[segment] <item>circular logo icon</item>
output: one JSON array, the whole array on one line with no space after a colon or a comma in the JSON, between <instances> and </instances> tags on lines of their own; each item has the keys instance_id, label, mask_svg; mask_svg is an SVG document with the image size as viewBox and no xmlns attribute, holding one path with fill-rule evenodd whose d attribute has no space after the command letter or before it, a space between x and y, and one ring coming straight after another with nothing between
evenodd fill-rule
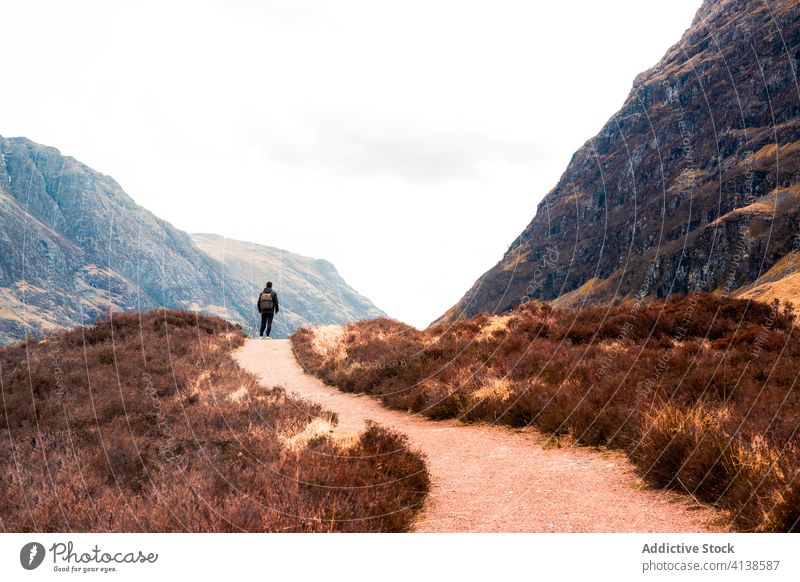
<instances>
[{"instance_id":1,"label":"circular logo icon","mask_svg":"<svg viewBox=\"0 0 800 582\"><path fill-rule=\"evenodd\" d=\"M40 566L45 557L45 549L43 545L37 542L30 542L23 546L20 552L20 562L23 568L27 570L33 570Z\"/></svg>"}]
</instances>

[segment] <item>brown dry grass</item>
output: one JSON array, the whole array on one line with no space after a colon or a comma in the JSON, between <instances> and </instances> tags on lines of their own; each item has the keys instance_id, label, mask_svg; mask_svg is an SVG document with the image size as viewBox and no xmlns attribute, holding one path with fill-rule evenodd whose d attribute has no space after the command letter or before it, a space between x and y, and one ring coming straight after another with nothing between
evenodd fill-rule
<instances>
[{"instance_id":1,"label":"brown dry grass","mask_svg":"<svg viewBox=\"0 0 800 582\"><path fill-rule=\"evenodd\" d=\"M145 314L113 315L114 320L51 335L45 341L0 349L3 414L0 420L0 531L406 531L430 487L423 459L408 449L404 437L374 425L350 440L342 441L329 431L337 419L319 406L291 398L280 388L264 388L234 363L230 351L243 344L244 335L222 319L183 312L161 310Z\"/></svg>"},{"instance_id":2,"label":"brown dry grass","mask_svg":"<svg viewBox=\"0 0 800 582\"><path fill-rule=\"evenodd\" d=\"M450 324L435 325L422 332L387 318L350 324L321 352L313 329L300 330L291 337L297 358L310 372L342 390L376 395L389 407L418 412L432 418L453 418L523 427L532 425L578 444L608 446L626 451L648 484L685 492L728 511L735 528L745 531L793 531L799 529L797 505L800 477L800 390L797 384L800 354L792 308L700 294L649 303L564 310L532 303L501 319L484 315Z\"/></svg>"}]
</instances>

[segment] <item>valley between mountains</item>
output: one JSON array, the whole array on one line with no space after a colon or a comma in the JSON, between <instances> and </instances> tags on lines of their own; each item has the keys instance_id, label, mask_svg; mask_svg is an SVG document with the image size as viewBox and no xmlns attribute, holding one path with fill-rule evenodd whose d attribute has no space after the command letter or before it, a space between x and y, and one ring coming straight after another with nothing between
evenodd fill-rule
<instances>
[{"instance_id":1,"label":"valley between mountains","mask_svg":"<svg viewBox=\"0 0 800 582\"><path fill-rule=\"evenodd\" d=\"M800 0L705 0L685 33L653 67L637 76L620 110L573 155L564 172L499 262L425 330L392 319L346 283L330 261L214 234L185 232L136 204L115 180L50 147L20 137L0 139L0 531L569 532L800 531L800 345L797 326L800 282ZM282 301L273 340L256 340L256 295L268 279L274 281ZM424 300L416 286L408 300Z\"/></svg>"}]
</instances>

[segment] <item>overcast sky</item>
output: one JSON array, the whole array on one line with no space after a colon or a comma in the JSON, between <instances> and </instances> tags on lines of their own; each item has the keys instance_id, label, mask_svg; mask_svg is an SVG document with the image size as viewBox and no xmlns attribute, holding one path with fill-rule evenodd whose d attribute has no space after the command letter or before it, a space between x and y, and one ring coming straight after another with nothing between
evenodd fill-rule
<instances>
[{"instance_id":1,"label":"overcast sky","mask_svg":"<svg viewBox=\"0 0 800 582\"><path fill-rule=\"evenodd\" d=\"M574 151L595 134L625 100L636 74L654 65L690 24L700 0L645 1L625 0L555 2L496 0L230 0L181 2L27 1L2 3L2 88L0 92L0 136L23 136L57 148L117 180L137 202L181 229L253 241L332 261L346 281L392 316L422 327L449 308L503 253L534 215L537 203L556 183Z\"/></svg>"}]
</instances>

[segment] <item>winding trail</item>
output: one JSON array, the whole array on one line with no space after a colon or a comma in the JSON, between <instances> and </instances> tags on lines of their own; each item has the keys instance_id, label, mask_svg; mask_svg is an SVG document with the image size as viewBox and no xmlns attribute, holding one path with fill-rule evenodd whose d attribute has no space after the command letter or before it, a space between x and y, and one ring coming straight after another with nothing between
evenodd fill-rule
<instances>
[{"instance_id":1,"label":"winding trail","mask_svg":"<svg viewBox=\"0 0 800 582\"><path fill-rule=\"evenodd\" d=\"M468 425L452 421L432 421L416 415L388 409L371 397L340 392L305 373L294 357L288 340L248 341L234 354L239 365L258 376L266 386L280 385L294 395L315 401L339 415L338 431L359 433L368 419L406 434L412 446L425 454L433 488L430 497L415 526L417 532L684 532L715 531L718 515L710 508L689 504L685 497L665 492L642 489L631 465L622 453L580 447L542 448L546 438L534 430L517 430L487 425Z\"/></svg>"}]
</instances>

